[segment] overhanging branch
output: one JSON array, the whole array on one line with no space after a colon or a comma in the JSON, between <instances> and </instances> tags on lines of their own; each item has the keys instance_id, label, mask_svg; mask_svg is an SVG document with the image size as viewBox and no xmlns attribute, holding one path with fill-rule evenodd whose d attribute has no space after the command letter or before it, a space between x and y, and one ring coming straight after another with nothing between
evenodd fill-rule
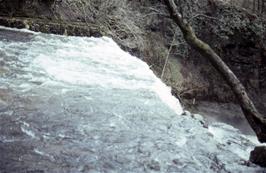
<instances>
[{"instance_id":1,"label":"overhanging branch","mask_svg":"<svg viewBox=\"0 0 266 173\"><path fill-rule=\"evenodd\" d=\"M236 96L244 114L247 120L252 128L256 134L260 142L266 142L266 120L258 111L249 97L244 87L240 81L228 66L224 62L216 52L206 43L198 38L192 28L187 21L183 18L176 5L174 0L164 0L169 12L172 19L178 26L182 32L185 40L189 45L200 53L204 57L208 59L217 71L221 74Z\"/></svg>"}]
</instances>

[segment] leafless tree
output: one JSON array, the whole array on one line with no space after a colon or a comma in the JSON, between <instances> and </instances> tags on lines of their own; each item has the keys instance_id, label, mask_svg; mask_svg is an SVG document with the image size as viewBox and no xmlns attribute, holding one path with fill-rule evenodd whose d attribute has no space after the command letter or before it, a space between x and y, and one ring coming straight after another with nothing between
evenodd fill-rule
<instances>
[{"instance_id":1,"label":"leafless tree","mask_svg":"<svg viewBox=\"0 0 266 173\"><path fill-rule=\"evenodd\" d=\"M240 81L232 71L216 52L206 43L197 37L193 29L189 23L184 16L185 10L176 5L178 3L183 0L178 0L178 2L174 0L163 0L170 14L171 19L175 22L180 29L183 34L184 38L189 45L200 53L203 57L207 58L224 79L231 88L235 95L238 101L247 120L252 128L256 134L260 142L266 142L266 120L258 111L251 100L246 91L246 90Z\"/></svg>"}]
</instances>

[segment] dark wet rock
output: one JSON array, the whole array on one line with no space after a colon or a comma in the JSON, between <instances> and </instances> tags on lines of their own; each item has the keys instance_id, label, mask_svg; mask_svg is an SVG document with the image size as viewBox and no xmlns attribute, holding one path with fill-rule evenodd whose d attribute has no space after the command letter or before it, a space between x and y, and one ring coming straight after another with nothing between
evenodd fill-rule
<instances>
[{"instance_id":1,"label":"dark wet rock","mask_svg":"<svg viewBox=\"0 0 266 173\"><path fill-rule=\"evenodd\" d=\"M160 163L158 161L152 160L147 164L147 166L150 170L159 171L161 170L160 165Z\"/></svg>"},{"instance_id":2,"label":"dark wet rock","mask_svg":"<svg viewBox=\"0 0 266 173\"><path fill-rule=\"evenodd\" d=\"M266 146L258 146L260 147L255 147L255 149L251 152L250 156L250 160L251 162L261 166L264 167L266 167Z\"/></svg>"},{"instance_id":3,"label":"dark wet rock","mask_svg":"<svg viewBox=\"0 0 266 173\"><path fill-rule=\"evenodd\" d=\"M190 112L186 110L182 113L182 115L187 116L192 116L191 112Z\"/></svg>"}]
</instances>

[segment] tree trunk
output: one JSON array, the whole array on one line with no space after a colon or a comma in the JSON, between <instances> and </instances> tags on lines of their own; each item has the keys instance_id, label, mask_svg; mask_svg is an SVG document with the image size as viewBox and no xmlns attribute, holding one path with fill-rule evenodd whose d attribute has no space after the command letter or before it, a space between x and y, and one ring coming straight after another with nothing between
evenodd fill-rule
<instances>
[{"instance_id":1,"label":"tree trunk","mask_svg":"<svg viewBox=\"0 0 266 173\"><path fill-rule=\"evenodd\" d=\"M239 103L246 118L252 128L256 134L260 142L266 142L266 120L258 111L249 97L243 85L227 65L223 61L213 49L207 44L198 38L192 28L186 20L182 16L179 12L175 3L174 0L164 0L165 3L173 20L178 26L182 32L185 40L189 45L200 53L204 57L208 59L215 68L223 77L227 83L231 88L239 102Z\"/></svg>"}]
</instances>

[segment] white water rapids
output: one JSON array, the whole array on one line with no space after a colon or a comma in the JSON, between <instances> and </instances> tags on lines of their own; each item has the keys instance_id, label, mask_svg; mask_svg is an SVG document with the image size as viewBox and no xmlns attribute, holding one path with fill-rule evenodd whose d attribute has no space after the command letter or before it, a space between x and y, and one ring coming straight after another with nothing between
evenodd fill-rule
<instances>
[{"instance_id":1,"label":"white water rapids","mask_svg":"<svg viewBox=\"0 0 266 173\"><path fill-rule=\"evenodd\" d=\"M103 173L133 173L150 172L173 173L180 172L184 173L215 172L265 172L262 168L254 165L246 166L249 154L255 145L250 138L242 134L236 129L228 125L220 123L215 123L206 128L203 124L201 116L181 116L183 111L179 101L172 96L170 89L160 81L143 61L121 50L117 44L110 38L87 38L59 36L5 28L0 28L0 154L0 173L22 172L73 173L85 172L92 173L96 172Z\"/></svg>"}]
</instances>

